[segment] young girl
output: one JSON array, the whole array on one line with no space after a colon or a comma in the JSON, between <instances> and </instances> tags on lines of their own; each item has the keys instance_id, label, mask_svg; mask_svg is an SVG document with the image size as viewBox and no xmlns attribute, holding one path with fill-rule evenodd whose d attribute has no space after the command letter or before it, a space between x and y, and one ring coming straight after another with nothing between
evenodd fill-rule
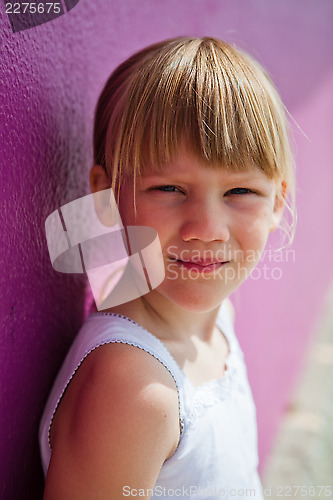
<instances>
[{"instance_id":1,"label":"young girl","mask_svg":"<svg viewBox=\"0 0 333 500\"><path fill-rule=\"evenodd\" d=\"M233 312L228 297L246 278L259 260L270 232L279 226L287 194L293 195L293 164L288 139L285 111L277 92L260 65L244 53L217 39L178 38L153 45L132 56L117 68L106 83L96 108L94 138L94 165L91 171L91 188L96 192L112 187L124 226L150 226L158 232L166 275L160 285L143 296L89 316L73 344L51 392L40 426L41 455L46 476L45 500L107 500L138 496L146 498L236 498L247 496L263 498L258 473L256 418L242 353L233 330Z\"/></svg>"}]
</instances>

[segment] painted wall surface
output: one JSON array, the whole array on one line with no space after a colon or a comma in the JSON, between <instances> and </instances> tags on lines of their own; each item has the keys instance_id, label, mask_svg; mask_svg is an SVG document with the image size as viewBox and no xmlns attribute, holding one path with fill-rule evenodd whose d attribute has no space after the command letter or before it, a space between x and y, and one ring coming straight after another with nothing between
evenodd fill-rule
<instances>
[{"instance_id":1,"label":"painted wall surface","mask_svg":"<svg viewBox=\"0 0 333 500\"><path fill-rule=\"evenodd\" d=\"M332 165L333 73L333 3L329 0L165 0L135 2L130 0L81 0L71 12L48 23L16 33L12 31L2 2L0 6L1 81L0 92L1 139L0 282L0 378L1 382L0 441L0 497L7 500L42 498L42 480L37 439L38 422L52 381L73 338L84 317L84 277L56 273L50 265L45 239L44 224L46 217L62 204L88 193L88 171L92 161L92 122L95 103L105 81L112 69L128 55L152 42L179 35L212 35L234 42L253 54L269 70L294 118L308 138L294 125L298 176L298 228L294 246L295 254L284 258L287 262L264 261L270 270L261 280L251 278L233 298L236 307L238 335L246 357L249 375L258 409L260 455L263 462L273 441L278 423L297 375L320 310L321 302L332 275L331 248L333 244L332 206L333 172Z\"/></svg>"}]
</instances>

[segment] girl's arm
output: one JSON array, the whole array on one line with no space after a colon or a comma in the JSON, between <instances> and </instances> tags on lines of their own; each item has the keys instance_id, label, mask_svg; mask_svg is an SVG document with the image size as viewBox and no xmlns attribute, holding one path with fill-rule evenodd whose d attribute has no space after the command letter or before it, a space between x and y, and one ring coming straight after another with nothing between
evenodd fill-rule
<instances>
[{"instance_id":1,"label":"girl's arm","mask_svg":"<svg viewBox=\"0 0 333 500\"><path fill-rule=\"evenodd\" d=\"M179 438L179 424L178 401L176 386L170 374L159 362L146 352L128 345L113 344L100 347L91 353L83 363L67 389L52 425L51 441L53 449L45 487L44 500L120 500L130 488L138 490L153 488L163 462L175 451Z\"/></svg>"}]
</instances>

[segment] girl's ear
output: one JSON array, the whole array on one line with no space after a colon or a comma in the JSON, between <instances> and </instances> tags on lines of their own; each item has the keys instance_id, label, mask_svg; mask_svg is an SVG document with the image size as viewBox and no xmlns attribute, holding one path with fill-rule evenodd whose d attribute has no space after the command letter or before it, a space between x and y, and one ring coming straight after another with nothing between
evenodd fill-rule
<instances>
[{"instance_id":1,"label":"girl's ear","mask_svg":"<svg viewBox=\"0 0 333 500\"><path fill-rule=\"evenodd\" d=\"M90 175L90 184L92 193L94 193L111 187L111 181L110 181L104 168L100 165L95 165L91 168Z\"/></svg>"},{"instance_id":2,"label":"girl's ear","mask_svg":"<svg viewBox=\"0 0 333 500\"><path fill-rule=\"evenodd\" d=\"M280 186L277 186L273 211L270 228L270 233L277 229L280 223L282 216L284 208L286 198L288 190L286 182L283 179Z\"/></svg>"}]
</instances>

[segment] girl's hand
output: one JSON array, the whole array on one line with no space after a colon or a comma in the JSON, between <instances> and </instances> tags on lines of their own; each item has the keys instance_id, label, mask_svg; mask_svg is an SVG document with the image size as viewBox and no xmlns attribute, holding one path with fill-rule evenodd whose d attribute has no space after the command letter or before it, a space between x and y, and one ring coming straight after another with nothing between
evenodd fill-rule
<instances>
[{"instance_id":1,"label":"girl's hand","mask_svg":"<svg viewBox=\"0 0 333 500\"><path fill-rule=\"evenodd\" d=\"M67 389L55 416L52 426L51 441L53 449L45 487L44 500L118 500L124 496L124 488L146 489L153 488L163 462L172 455L177 446L179 438L179 426L178 397L175 383L166 368L149 354L138 348L123 344L108 344L98 348L90 354L82 364Z\"/></svg>"}]
</instances>

